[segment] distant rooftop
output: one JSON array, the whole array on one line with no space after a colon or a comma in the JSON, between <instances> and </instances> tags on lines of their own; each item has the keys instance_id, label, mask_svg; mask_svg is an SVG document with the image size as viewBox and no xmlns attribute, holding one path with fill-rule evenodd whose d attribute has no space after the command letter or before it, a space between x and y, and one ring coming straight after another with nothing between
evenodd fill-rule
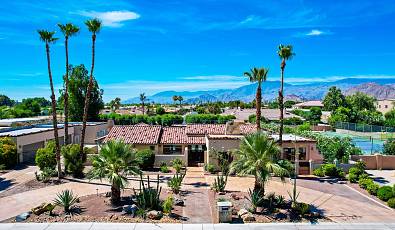
<instances>
[{"instance_id":1,"label":"distant rooftop","mask_svg":"<svg viewBox=\"0 0 395 230\"><path fill-rule=\"evenodd\" d=\"M324 107L323 103L321 101L317 100L312 100L314 101L308 101L300 103L298 103L294 105L292 106L296 108L305 107Z\"/></svg>"}]
</instances>

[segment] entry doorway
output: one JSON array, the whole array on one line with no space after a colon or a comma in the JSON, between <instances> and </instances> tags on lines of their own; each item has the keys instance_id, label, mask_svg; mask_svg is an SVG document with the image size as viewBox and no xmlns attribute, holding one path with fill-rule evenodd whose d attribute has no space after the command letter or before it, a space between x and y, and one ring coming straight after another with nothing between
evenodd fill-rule
<instances>
[{"instance_id":1,"label":"entry doorway","mask_svg":"<svg viewBox=\"0 0 395 230\"><path fill-rule=\"evenodd\" d=\"M188 166L199 166L200 164L204 164L204 153L206 150L206 146L204 145L188 145Z\"/></svg>"}]
</instances>

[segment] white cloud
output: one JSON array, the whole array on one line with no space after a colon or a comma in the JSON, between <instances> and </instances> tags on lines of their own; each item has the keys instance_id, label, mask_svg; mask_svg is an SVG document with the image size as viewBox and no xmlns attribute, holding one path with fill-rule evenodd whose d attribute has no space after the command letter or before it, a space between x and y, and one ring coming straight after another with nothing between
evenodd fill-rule
<instances>
[{"instance_id":1,"label":"white cloud","mask_svg":"<svg viewBox=\"0 0 395 230\"><path fill-rule=\"evenodd\" d=\"M312 30L305 35L309 36L318 36L324 34L324 32L316 29L314 29Z\"/></svg>"},{"instance_id":2,"label":"white cloud","mask_svg":"<svg viewBox=\"0 0 395 230\"><path fill-rule=\"evenodd\" d=\"M78 12L78 14L86 17L95 18L102 20L103 26L114 27L119 27L123 26L123 22L140 18L140 15L134 12L130 11L123 10L121 11L109 11L105 12L89 11L82 11Z\"/></svg>"}]
</instances>

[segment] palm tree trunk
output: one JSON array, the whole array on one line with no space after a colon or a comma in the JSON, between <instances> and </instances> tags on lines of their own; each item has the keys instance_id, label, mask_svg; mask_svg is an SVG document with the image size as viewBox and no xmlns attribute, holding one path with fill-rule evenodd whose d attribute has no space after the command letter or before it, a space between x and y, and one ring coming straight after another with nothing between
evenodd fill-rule
<instances>
[{"instance_id":1,"label":"palm tree trunk","mask_svg":"<svg viewBox=\"0 0 395 230\"><path fill-rule=\"evenodd\" d=\"M143 116L145 113L145 111L144 102L142 102L142 110Z\"/></svg>"},{"instance_id":2,"label":"palm tree trunk","mask_svg":"<svg viewBox=\"0 0 395 230\"><path fill-rule=\"evenodd\" d=\"M258 192L262 194L263 196L265 193L264 185L259 181L259 180L258 176L255 175L254 190L256 192Z\"/></svg>"},{"instance_id":3,"label":"palm tree trunk","mask_svg":"<svg viewBox=\"0 0 395 230\"><path fill-rule=\"evenodd\" d=\"M261 99L262 101L261 85L259 81L256 93L256 125L257 131L260 131L261 129L261 123L260 125L261 119Z\"/></svg>"},{"instance_id":4,"label":"palm tree trunk","mask_svg":"<svg viewBox=\"0 0 395 230\"><path fill-rule=\"evenodd\" d=\"M53 122L54 131L55 145L55 150L57 163L58 173L58 178L60 181L62 175L60 157L60 148L58 134L57 120L56 107L56 101L53 83L51 68L50 59L50 52L48 43L47 42L46 47L47 61L49 78L51 91L52 110Z\"/></svg>"},{"instance_id":5,"label":"palm tree trunk","mask_svg":"<svg viewBox=\"0 0 395 230\"><path fill-rule=\"evenodd\" d=\"M93 73L94 69L95 53L95 44L96 36L94 33L92 36L92 60L90 76L85 98L84 108L83 121L83 125L81 134L80 153L80 157L83 158L84 152L83 153L84 148L85 136L87 119L88 117L88 112L92 87L93 87Z\"/></svg>"},{"instance_id":6,"label":"palm tree trunk","mask_svg":"<svg viewBox=\"0 0 395 230\"><path fill-rule=\"evenodd\" d=\"M68 106L68 85L69 81L68 76L68 64L69 66L68 57L68 37L66 36L65 40L66 58L66 75L64 81L65 79L65 84L64 103L64 119L65 117L64 123L65 135L64 140L64 144L67 145L69 144L68 125L68 119L69 115Z\"/></svg>"},{"instance_id":7,"label":"palm tree trunk","mask_svg":"<svg viewBox=\"0 0 395 230\"><path fill-rule=\"evenodd\" d=\"M284 102L283 104L284 98L284 92L283 94L284 86L284 72L285 66L286 64L284 59L283 58L281 65L281 85L279 93L279 99L280 117L280 123L279 138L279 142L280 146L282 145L283 135L284 117Z\"/></svg>"},{"instance_id":8,"label":"palm tree trunk","mask_svg":"<svg viewBox=\"0 0 395 230\"><path fill-rule=\"evenodd\" d=\"M112 204L118 204L120 200L121 194L120 196L121 191L120 193L120 188L116 185L113 183L111 189L111 200Z\"/></svg>"}]
</instances>

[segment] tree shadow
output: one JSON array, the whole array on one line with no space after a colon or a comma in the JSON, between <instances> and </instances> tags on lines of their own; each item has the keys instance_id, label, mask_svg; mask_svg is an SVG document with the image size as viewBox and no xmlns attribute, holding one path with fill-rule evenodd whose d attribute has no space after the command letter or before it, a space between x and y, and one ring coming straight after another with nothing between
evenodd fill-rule
<instances>
[{"instance_id":1,"label":"tree shadow","mask_svg":"<svg viewBox=\"0 0 395 230\"><path fill-rule=\"evenodd\" d=\"M5 179L0 177L0 191L4 191L11 187L12 185L16 184L15 181L16 180L7 180Z\"/></svg>"},{"instance_id":2,"label":"tree shadow","mask_svg":"<svg viewBox=\"0 0 395 230\"><path fill-rule=\"evenodd\" d=\"M184 185L190 185L196 188L207 187L211 186L207 183L205 182L195 182L193 183L184 183Z\"/></svg>"}]
</instances>

